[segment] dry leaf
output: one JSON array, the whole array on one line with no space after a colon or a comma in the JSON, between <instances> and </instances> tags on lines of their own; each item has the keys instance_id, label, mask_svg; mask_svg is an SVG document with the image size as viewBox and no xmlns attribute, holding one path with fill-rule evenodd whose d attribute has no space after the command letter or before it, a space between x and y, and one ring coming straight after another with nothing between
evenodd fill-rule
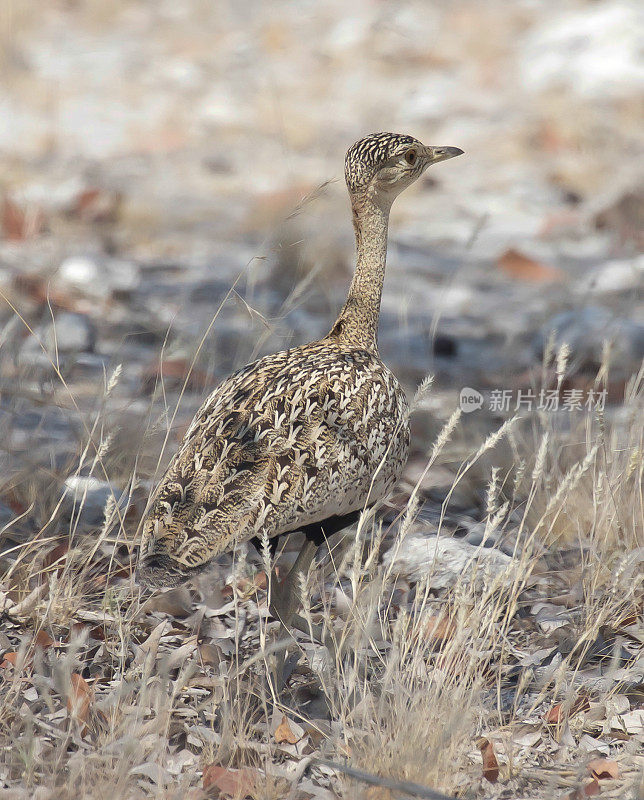
<instances>
[{"instance_id":1,"label":"dry leaf","mask_svg":"<svg viewBox=\"0 0 644 800\"><path fill-rule=\"evenodd\" d=\"M222 658L222 652L221 648L214 644L210 643L201 643L198 648L199 656L204 665L218 666Z\"/></svg>"},{"instance_id":2,"label":"dry leaf","mask_svg":"<svg viewBox=\"0 0 644 800\"><path fill-rule=\"evenodd\" d=\"M500 258L498 262L499 267L510 276L520 280L532 282L539 282L556 281L562 279L562 274L560 270L551 266L539 262L514 249L508 249Z\"/></svg>"},{"instance_id":3,"label":"dry leaf","mask_svg":"<svg viewBox=\"0 0 644 800\"><path fill-rule=\"evenodd\" d=\"M588 783L584 787L580 787L567 795L565 800L584 800L589 797L596 796L600 790L599 783L594 778Z\"/></svg>"},{"instance_id":4,"label":"dry leaf","mask_svg":"<svg viewBox=\"0 0 644 800\"><path fill-rule=\"evenodd\" d=\"M233 769L225 768L215 764L209 764L203 770L203 789L217 788L220 793L237 798L242 798L253 796L256 790L259 773L255 770L249 768Z\"/></svg>"},{"instance_id":5,"label":"dry leaf","mask_svg":"<svg viewBox=\"0 0 644 800\"><path fill-rule=\"evenodd\" d=\"M80 192L69 211L69 215L90 223L111 222L116 221L122 198L118 193L111 193L99 188L91 187Z\"/></svg>"},{"instance_id":6,"label":"dry leaf","mask_svg":"<svg viewBox=\"0 0 644 800\"><path fill-rule=\"evenodd\" d=\"M188 590L184 585L164 592L156 592L142 605L140 613L145 614L155 612L163 613L178 619L184 619L192 613L192 602L190 594Z\"/></svg>"},{"instance_id":7,"label":"dry leaf","mask_svg":"<svg viewBox=\"0 0 644 800\"><path fill-rule=\"evenodd\" d=\"M282 721L275 731L274 736L277 743L281 743L296 744L301 738L294 733L289 724L287 717L283 714Z\"/></svg>"},{"instance_id":8,"label":"dry leaf","mask_svg":"<svg viewBox=\"0 0 644 800\"><path fill-rule=\"evenodd\" d=\"M478 740L477 744L481 752L483 765L483 777L490 782L494 783L498 780L499 774L499 767L492 743L486 738L482 738Z\"/></svg>"},{"instance_id":9,"label":"dry leaf","mask_svg":"<svg viewBox=\"0 0 644 800\"><path fill-rule=\"evenodd\" d=\"M48 583L44 582L37 586L21 601L13 605L9 608L3 610L11 619L19 619L22 617L28 617L48 591Z\"/></svg>"},{"instance_id":10,"label":"dry leaf","mask_svg":"<svg viewBox=\"0 0 644 800\"><path fill-rule=\"evenodd\" d=\"M171 627L171 623L167 620L162 620L151 632L145 641L140 644L133 663L137 666L143 664L146 660L151 664L156 657L159 645L161 639Z\"/></svg>"},{"instance_id":11,"label":"dry leaf","mask_svg":"<svg viewBox=\"0 0 644 800\"><path fill-rule=\"evenodd\" d=\"M614 716L611 720L612 735L623 731L628 734L640 735L644 733L644 709L636 709Z\"/></svg>"},{"instance_id":12,"label":"dry leaf","mask_svg":"<svg viewBox=\"0 0 644 800\"><path fill-rule=\"evenodd\" d=\"M50 647L55 645L55 640L52 639L47 632L42 629L40 629L36 634L34 638L34 642L36 646L42 648L44 651Z\"/></svg>"},{"instance_id":13,"label":"dry leaf","mask_svg":"<svg viewBox=\"0 0 644 800\"><path fill-rule=\"evenodd\" d=\"M260 571L255 574L253 580L253 584L254 588L261 590L265 590L268 585L268 580L265 571Z\"/></svg>"},{"instance_id":14,"label":"dry leaf","mask_svg":"<svg viewBox=\"0 0 644 800\"><path fill-rule=\"evenodd\" d=\"M628 627L641 624L640 619L641 614L640 609L635 605L633 604L623 610L614 622L609 625L614 630L619 631Z\"/></svg>"},{"instance_id":15,"label":"dry leaf","mask_svg":"<svg viewBox=\"0 0 644 800\"><path fill-rule=\"evenodd\" d=\"M0 221L3 235L6 239L16 241L21 241L37 234L41 232L44 226L44 218L42 212L38 209L30 209L24 210L17 205L9 198L5 197L0 210Z\"/></svg>"},{"instance_id":16,"label":"dry leaf","mask_svg":"<svg viewBox=\"0 0 644 800\"><path fill-rule=\"evenodd\" d=\"M564 718L563 705L562 703L558 703L549 710L544 716L546 723L551 724L559 724L562 720Z\"/></svg>"},{"instance_id":17,"label":"dry leaf","mask_svg":"<svg viewBox=\"0 0 644 800\"><path fill-rule=\"evenodd\" d=\"M88 718L91 698L91 691L85 679L79 673L72 673L70 677L70 689L67 701L67 708L73 719L86 724Z\"/></svg>"},{"instance_id":18,"label":"dry leaf","mask_svg":"<svg viewBox=\"0 0 644 800\"><path fill-rule=\"evenodd\" d=\"M597 758L592 760L587 764L587 768L590 773L596 780L617 779L619 776L619 765L615 761L602 758Z\"/></svg>"},{"instance_id":19,"label":"dry leaf","mask_svg":"<svg viewBox=\"0 0 644 800\"><path fill-rule=\"evenodd\" d=\"M453 621L443 615L429 615L424 623L422 633L423 637L429 642L440 644L452 638L456 631L456 627Z\"/></svg>"},{"instance_id":20,"label":"dry leaf","mask_svg":"<svg viewBox=\"0 0 644 800\"><path fill-rule=\"evenodd\" d=\"M60 575L64 567L64 558L69 550L69 540L65 540L57 545L49 551L43 560L43 570L48 570L50 567L59 562L56 572Z\"/></svg>"},{"instance_id":21,"label":"dry leaf","mask_svg":"<svg viewBox=\"0 0 644 800\"><path fill-rule=\"evenodd\" d=\"M18 656L18 652L8 652L4 654L2 663L0 663L0 668L6 668L10 666L15 667L17 662Z\"/></svg>"},{"instance_id":22,"label":"dry leaf","mask_svg":"<svg viewBox=\"0 0 644 800\"><path fill-rule=\"evenodd\" d=\"M544 719L547 724L557 725L562 723L567 719L582 711L588 711L590 708L590 703L587 695L581 693L576 697L571 706L567 709L567 702L559 703L554 706L544 715Z\"/></svg>"},{"instance_id":23,"label":"dry leaf","mask_svg":"<svg viewBox=\"0 0 644 800\"><path fill-rule=\"evenodd\" d=\"M245 577L241 577L236 584L236 588L243 598L253 597L258 590L266 590L268 583L267 577L265 571L260 571L255 574L251 580ZM232 598L234 595L233 585L227 583L221 590L224 598Z\"/></svg>"}]
</instances>

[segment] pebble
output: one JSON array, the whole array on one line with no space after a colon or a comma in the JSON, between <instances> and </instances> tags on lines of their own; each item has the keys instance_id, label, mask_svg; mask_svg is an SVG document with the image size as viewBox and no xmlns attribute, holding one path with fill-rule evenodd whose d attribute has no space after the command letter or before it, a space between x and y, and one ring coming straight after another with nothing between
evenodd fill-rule
<instances>
[{"instance_id":1,"label":"pebble","mask_svg":"<svg viewBox=\"0 0 644 800\"><path fill-rule=\"evenodd\" d=\"M634 259L614 260L608 262L592 271L580 285L580 290L582 294L589 291L595 294L614 293L640 289L644 288L644 255Z\"/></svg>"},{"instance_id":2,"label":"pebble","mask_svg":"<svg viewBox=\"0 0 644 800\"><path fill-rule=\"evenodd\" d=\"M42 342L50 353L68 353L93 352L96 344L96 326L90 318L83 314L72 312L63 312L56 315L54 319L44 328Z\"/></svg>"},{"instance_id":3,"label":"pebble","mask_svg":"<svg viewBox=\"0 0 644 800\"><path fill-rule=\"evenodd\" d=\"M396 542L383 556L383 564L412 581L418 582L428 577L431 589L446 589L454 586L457 581L468 583L473 578L478 586L486 578L492 579L503 576L503 583L512 581L513 575L509 569L514 559L494 548L478 547L461 540L436 535L409 534L399 546Z\"/></svg>"},{"instance_id":4,"label":"pebble","mask_svg":"<svg viewBox=\"0 0 644 800\"><path fill-rule=\"evenodd\" d=\"M59 280L70 287L82 290L93 295L94 291L88 291L99 283L101 276L101 271L95 261L89 257L81 256L73 256L65 259L61 264L58 273Z\"/></svg>"}]
</instances>

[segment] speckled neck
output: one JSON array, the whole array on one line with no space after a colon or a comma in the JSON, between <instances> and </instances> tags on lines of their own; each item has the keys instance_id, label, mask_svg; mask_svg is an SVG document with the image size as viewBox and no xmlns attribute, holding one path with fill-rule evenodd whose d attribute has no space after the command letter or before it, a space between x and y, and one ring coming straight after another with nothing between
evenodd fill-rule
<instances>
[{"instance_id":1,"label":"speckled neck","mask_svg":"<svg viewBox=\"0 0 644 800\"><path fill-rule=\"evenodd\" d=\"M390 204L375 203L371 198L364 196L352 197L353 222L355 231L357 259L355 271L346 301L333 327L330 335L344 343L363 348L372 352L377 352L377 338L381 298L386 264L388 227Z\"/></svg>"}]
</instances>

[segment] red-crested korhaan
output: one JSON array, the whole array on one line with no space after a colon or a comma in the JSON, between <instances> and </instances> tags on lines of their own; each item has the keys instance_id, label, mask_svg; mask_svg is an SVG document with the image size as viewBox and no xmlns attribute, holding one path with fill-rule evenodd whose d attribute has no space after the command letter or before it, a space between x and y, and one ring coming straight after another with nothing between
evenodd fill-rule
<instances>
[{"instance_id":1,"label":"red-crested korhaan","mask_svg":"<svg viewBox=\"0 0 644 800\"><path fill-rule=\"evenodd\" d=\"M410 439L407 399L397 379L380 358L377 343L378 322L385 270L389 213L394 199L431 165L461 155L459 148L426 146L408 134L376 133L358 141L346 152L345 175L351 203L358 259L347 299L330 333L320 340L264 357L229 376L208 397L195 416L178 451L153 494L143 526L138 578L152 588L176 585L207 568L212 559L247 540L261 540L303 530L307 541L281 589L282 603L271 603L283 621L292 616L292 602L287 602L296 574L308 570L320 542L356 521L360 513L385 497L399 478L407 459Z\"/></svg>"}]
</instances>

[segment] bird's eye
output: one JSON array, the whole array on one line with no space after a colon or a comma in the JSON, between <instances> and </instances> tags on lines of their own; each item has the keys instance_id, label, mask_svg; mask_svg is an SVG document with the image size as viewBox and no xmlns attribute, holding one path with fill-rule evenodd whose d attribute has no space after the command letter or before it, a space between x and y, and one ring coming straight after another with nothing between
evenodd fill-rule
<instances>
[{"instance_id":1,"label":"bird's eye","mask_svg":"<svg viewBox=\"0 0 644 800\"><path fill-rule=\"evenodd\" d=\"M407 163L411 165L415 164L417 157L417 152L413 149L409 149L405 154L405 159Z\"/></svg>"}]
</instances>

